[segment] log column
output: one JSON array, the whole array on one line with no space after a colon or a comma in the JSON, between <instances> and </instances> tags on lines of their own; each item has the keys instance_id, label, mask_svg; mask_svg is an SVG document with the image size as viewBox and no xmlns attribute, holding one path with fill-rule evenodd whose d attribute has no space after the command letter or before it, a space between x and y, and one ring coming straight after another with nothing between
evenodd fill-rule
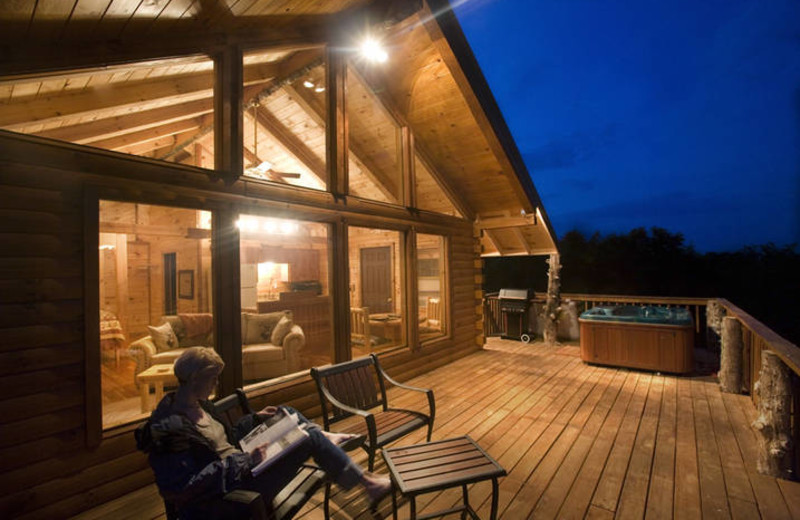
<instances>
[{"instance_id":1,"label":"log column","mask_svg":"<svg viewBox=\"0 0 800 520\"><path fill-rule=\"evenodd\" d=\"M722 320L722 338L720 364L719 381L722 391L729 393L741 393L743 388L743 342L741 325L738 319L734 317L724 317Z\"/></svg>"},{"instance_id":2,"label":"log column","mask_svg":"<svg viewBox=\"0 0 800 520\"><path fill-rule=\"evenodd\" d=\"M760 398L758 404L759 416L752 425L758 431L759 455L757 466L759 472L774 477L788 479L792 477L792 456L793 452L791 422L792 397L791 392L791 372L775 352L764 350L761 357L762 363L759 380L755 386Z\"/></svg>"},{"instance_id":3,"label":"log column","mask_svg":"<svg viewBox=\"0 0 800 520\"><path fill-rule=\"evenodd\" d=\"M561 311L560 304L560 259L558 254L551 254L547 261L549 265L547 298L544 310L544 324L543 337L545 344L552 345L557 343L558 323L559 315Z\"/></svg>"},{"instance_id":4,"label":"log column","mask_svg":"<svg viewBox=\"0 0 800 520\"><path fill-rule=\"evenodd\" d=\"M707 324L706 331L706 345L709 350L717 352L720 347L720 341L722 321L726 314L726 310L715 300L708 300L706 307L706 320Z\"/></svg>"}]
</instances>

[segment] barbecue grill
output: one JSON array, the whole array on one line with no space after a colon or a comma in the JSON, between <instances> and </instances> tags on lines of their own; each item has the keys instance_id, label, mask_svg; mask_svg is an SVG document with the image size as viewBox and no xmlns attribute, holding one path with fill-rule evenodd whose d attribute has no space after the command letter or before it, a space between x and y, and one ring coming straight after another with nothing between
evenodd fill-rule
<instances>
[{"instance_id":1,"label":"barbecue grill","mask_svg":"<svg viewBox=\"0 0 800 520\"><path fill-rule=\"evenodd\" d=\"M520 340L526 343L530 342L532 336L529 326L529 314L531 302L534 296L534 291L529 289L516 289L509 288L505 289L501 289L498 295L500 312L502 317L504 333L502 338Z\"/></svg>"}]
</instances>

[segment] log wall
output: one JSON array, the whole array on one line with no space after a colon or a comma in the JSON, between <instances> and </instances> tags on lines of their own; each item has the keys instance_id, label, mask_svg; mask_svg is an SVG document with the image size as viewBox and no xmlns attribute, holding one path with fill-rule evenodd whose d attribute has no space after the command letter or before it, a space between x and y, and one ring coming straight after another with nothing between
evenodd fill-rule
<instances>
[{"instance_id":1,"label":"log wall","mask_svg":"<svg viewBox=\"0 0 800 520\"><path fill-rule=\"evenodd\" d=\"M154 481L145 457L135 449L131 425L100 433L96 406L99 401L99 341L97 334L97 298L84 299L97 284L98 273L85 268L97 257L96 205L91 197L222 211L271 210L289 217L339 222L346 217L351 223L440 234L450 238L450 336L410 349L403 348L386 354L383 361L390 374L402 381L455 360L479 348L476 309L480 305L479 268L471 224L449 217L377 204L249 181L226 185L201 169L168 164L8 133L0 131L0 391L0 490L0 518L63 518L135 490ZM304 376L273 384L262 384L249 390L253 397L264 404L286 402L314 415L318 409L317 395L308 377Z\"/></svg>"}]
</instances>

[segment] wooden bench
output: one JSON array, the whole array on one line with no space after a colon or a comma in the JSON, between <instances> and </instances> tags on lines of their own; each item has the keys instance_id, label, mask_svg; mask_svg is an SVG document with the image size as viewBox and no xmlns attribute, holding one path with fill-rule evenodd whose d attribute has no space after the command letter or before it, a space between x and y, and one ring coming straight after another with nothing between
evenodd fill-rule
<instances>
[{"instance_id":1,"label":"wooden bench","mask_svg":"<svg viewBox=\"0 0 800 520\"><path fill-rule=\"evenodd\" d=\"M323 485L328 483L327 474L314 464L304 464L298 471L294 479L276 495L270 504L266 504L258 492L246 490L235 490L226 494L216 506L219 511L215 510L214 514L226 518L251 518L255 520L290 520L300 509ZM237 389L234 393L215 402L214 407L218 415L232 428L243 415L253 413L246 395L241 389ZM164 501L168 520L178 520L178 515L173 505ZM325 503L325 518L328 518L328 500L330 493L329 486L326 486Z\"/></svg>"},{"instance_id":2,"label":"wooden bench","mask_svg":"<svg viewBox=\"0 0 800 520\"><path fill-rule=\"evenodd\" d=\"M400 384L389 377L381 367L375 353L370 356L338 364L311 368L311 374L316 383L321 403L324 429L330 431L331 425L355 415L364 419L353 426L346 428L344 432L366 435L364 447L369 457L369 470L373 471L375 455L377 450L419 428L428 426L427 438L430 442L435 416L435 403L433 391ZM410 410L389 407L386 393L385 380L397 387L426 394L429 408L428 414ZM381 406L381 410L373 412L369 410Z\"/></svg>"}]
</instances>

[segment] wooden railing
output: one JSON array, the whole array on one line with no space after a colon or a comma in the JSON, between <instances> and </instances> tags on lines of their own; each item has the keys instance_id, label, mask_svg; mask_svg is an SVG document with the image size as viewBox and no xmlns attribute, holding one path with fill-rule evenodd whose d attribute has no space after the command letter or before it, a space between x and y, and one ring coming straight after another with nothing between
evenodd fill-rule
<instances>
[{"instance_id":1,"label":"wooden railing","mask_svg":"<svg viewBox=\"0 0 800 520\"><path fill-rule=\"evenodd\" d=\"M781 360L794 374L791 385L792 401L791 419L794 454L794 467L796 471L800 469L800 348L777 334L768 327L741 309L725 299L717 299L718 304L724 308L727 316L735 317L741 323L743 350L743 373L744 383L750 395L754 405L758 406L759 395L754 388L760 377L762 354L763 350L769 350L775 353Z\"/></svg>"}]
</instances>

